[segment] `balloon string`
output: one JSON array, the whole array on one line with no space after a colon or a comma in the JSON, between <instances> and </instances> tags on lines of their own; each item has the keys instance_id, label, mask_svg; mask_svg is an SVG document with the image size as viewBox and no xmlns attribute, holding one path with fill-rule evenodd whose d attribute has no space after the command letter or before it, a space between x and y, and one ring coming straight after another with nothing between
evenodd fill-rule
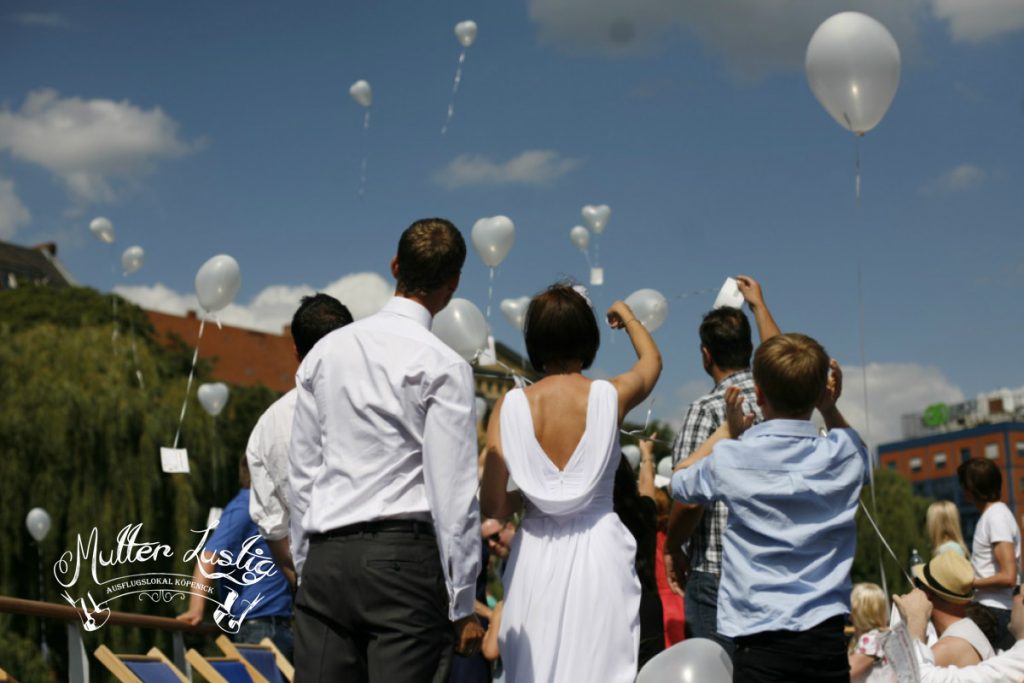
<instances>
[{"instance_id":1,"label":"balloon string","mask_svg":"<svg viewBox=\"0 0 1024 683\"><path fill-rule=\"evenodd\" d=\"M913 585L913 580L909 573L904 569L901 561L896 555L883 535L874 519L862 501L859 501L860 508L865 514L875 531L878 538L896 562L909 584Z\"/></svg>"},{"instance_id":2,"label":"balloon string","mask_svg":"<svg viewBox=\"0 0 1024 683\"><path fill-rule=\"evenodd\" d=\"M600 235L596 235L594 240L595 252L594 263L594 267L599 267L599 262L600 240Z\"/></svg>"},{"instance_id":3,"label":"balloon string","mask_svg":"<svg viewBox=\"0 0 1024 683\"><path fill-rule=\"evenodd\" d=\"M488 293L488 298L486 310L486 319L489 325L491 314L493 291L493 287L495 272L495 268L491 266L490 271Z\"/></svg>"},{"instance_id":4,"label":"balloon string","mask_svg":"<svg viewBox=\"0 0 1024 683\"><path fill-rule=\"evenodd\" d=\"M856 200L858 205L861 197L861 181L860 158L860 142L861 136L856 134L855 139L855 190Z\"/></svg>"},{"instance_id":5,"label":"balloon string","mask_svg":"<svg viewBox=\"0 0 1024 683\"><path fill-rule=\"evenodd\" d=\"M370 116L371 112L368 108L364 115L364 120L363 129L368 131L370 124Z\"/></svg>"},{"instance_id":6,"label":"balloon string","mask_svg":"<svg viewBox=\"0 0 1024 683\"><path fill-rule=\"evenodd\" d=\"M129 316L130 326L130 345L135 375L141 389L145 390L144 379L143 375L139 367L134 326L134 320Z\"/></svg>"},{"instance_id":7,"label":"balloon string","mask_svg":"<svg viewBox=\"0 0 1024 683\"><path fill-rule=\"evenodd\" d=\"M112 348L116 354L116 340L119 334L118 325L117 295L112 293L112 305L113 327L111 338Z\"/></svg>"},{"instance_id":8,"label":"balloon string","mask_svg":"<svg viewBox=\"0 0 1024 683\"><path fill-rule=\"evenodd\" d=\"M863 293L862 263L858 262L857 278L858 287L859 348L862 373L863 405L866 441L869 451L869 480L871 492L872 511L877 515L877 503L875 491L874 456L871 449L871 428L869 411L868 384L865 348L864 300ZM879 561L879 569L884 593L888 596L887 578L880 556Z\"/></svg>"},{"instance_id":9,"label":"balloon string","mask_svg":"<svg viewBox=\"0 0 1024 683\"><path fill-rule=\"evenodd\" d=\"M680 294L672 298L676 300L687 298L691 296L699 295L716 292L719 289L715 288L703 288Z\"/></svg>"},{"instance_id":10,"label":"balloon string","mask_svg":"<svg viewBox=\"0 0 1024 683\"><path fill-rule=\"evenodd\" d=\"M172 447L176 449L178 446L181 430L187 409L188 400L193 382L195 369L197 363L199 347L204 330L206 320L205 315L201 320L197 338L196 346L193 355L183 403L180 413L179 422Z\"/></svg>"},{"instance_id":11,"label":"balloon string","mask_svg":"<svg viewBox=\"0 0 1024 683\"><path fill-rule=\"evenodd\" d=\"M460 54L454 80L451 98L448 108L446 119L441 131L443 137L446 133L452 119L454 112L455 98L457 94L462 75L462 67L465 61L467 49L463 48Z\"/></svg>"},{"instance_id":12,"label":"balloon string","mask_svg":"<svg viewBox=\"0 0 1024 683\"><path fill-rule=\"evenodd\" d=\"M368 156L365 151L361 163L360 180L360 184L358 192L359 197L361 198L365 196L365 189L367 176ZM371 113L368 108L364 115L364 122L363 126L364 132L364 138L367 136L370 124L370 117Z\"/></svg>"}]
</instances>

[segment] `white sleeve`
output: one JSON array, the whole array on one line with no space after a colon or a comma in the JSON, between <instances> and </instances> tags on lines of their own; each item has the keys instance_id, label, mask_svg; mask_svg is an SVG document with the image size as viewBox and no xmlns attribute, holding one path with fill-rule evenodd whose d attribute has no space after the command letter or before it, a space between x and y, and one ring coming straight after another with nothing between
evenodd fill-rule
<instances>
[{"instance_id":1,"label":"white sleeve","mask_svg":"<svg viewBox=\"0 0 1024 683\"><path fill-rule=\"evenodd\" d=\"M290 509L289 532L289 543L297 573L301 576L301 568L304 563L308 542L303 525L303 519L309 507L315 478L323 463L322 439L318 409L313 391L312 373L304 361L296 376L297 401L293 421L291 443L289 455L289 505Z\"/></svg>"},{"instance_id":2,"label":"white sleeve","mask_svg":"<svg viewBox=\"0 0 1024 683\"><path fill-rule=\"evenodd\" d=\"M459 361L428 384L425 397L426 413L423 440L423 463L426 494L431 511L444 575L449 595L449 618L454 621L473 614L474 609L476 580L480 570L480 525L477 492L477 446L473 375L469 364Z\"/></svg>"},{"instance_id":3,"label":"white sleeve","mask_svg":"<svg viewBox=\"0 0 1024 683\"><path fill-rule=\"evenodd\" d=\"M287 462L287 445L275 442L268 443L263 432L267 423L263 418L257 424L250 436L246 452L251 481L250 515L258 527L261 534L266 540L278 540L288 535L288 504L279 482L275 481L269 466L273 458L284 458L283 462Z\"/></svg>"},{"instance_id":4,"label":"white sleeve","mask_svg":"<svg viewBox=\"0 0 1024 683\"><path fill-rule=\"evenodd\" d=\"M1000 514L990 516L988 528L988 542L993 545L1000 542L1008 542L1015 545L1018 534L1017 526L1012 514L1006 509L999 509Z\"/></svg>"}]
</instances>

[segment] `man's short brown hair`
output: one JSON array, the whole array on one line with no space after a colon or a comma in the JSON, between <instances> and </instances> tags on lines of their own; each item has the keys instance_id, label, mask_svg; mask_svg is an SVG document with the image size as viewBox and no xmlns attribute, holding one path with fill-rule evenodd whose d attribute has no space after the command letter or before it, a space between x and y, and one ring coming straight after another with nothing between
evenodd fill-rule
<instances>
[{"instance_id":1,"label":"man's short brown hair","mask_svg":"<svg viewBox=\"0 0 1024 683\"><path fill-rule=\"evenodd\" d=\"M600 343L600 335L594 312L586 299L568 284L559 282L532 299L527 310L524 328L525 343L530 362L537 371L545 372L545 365L553 361L565 361L580 360L583 369L589 368L593 362Z\"/></svg>"},{"instance_id":2,"label":"man's short brown hair","mask_svg":"<svg viewBox=\"0 0 1024 683\"><path fill-rule=\"evenodd\" d=\"M753 376L764 397L776 412L785 416L801 416L813 410L827 383L830 360L824 348L811 337L796 332L776 336L763 343L754 354Z\"/></svg>"},{"instance_id":3,"label":"man's short brown hair","mask_svg":"<svg viewBox=\"0 0 1024 683\"><path fill-rule=\"evenodd\" d=\"M425 296L436 291L461 272L467 253L465 241L458 229L449 221L439 218L429 218L416 221L402 233L398 247L398 290L406 294Z\"/></svg>"}]
</instances>

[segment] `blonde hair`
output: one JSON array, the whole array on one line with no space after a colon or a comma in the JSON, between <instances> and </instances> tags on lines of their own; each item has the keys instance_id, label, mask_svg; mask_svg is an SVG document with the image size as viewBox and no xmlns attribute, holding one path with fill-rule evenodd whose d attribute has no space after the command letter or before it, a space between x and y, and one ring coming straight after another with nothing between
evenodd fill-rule
<instances>
[{"instance_id":1,"label":"blonde hair","mask_svg":"<svg viewBox=\"0 0 1024 683\"><path fill-rule=\"evenodd\" d=\"M951 541L959 545L963 551L965 558L969 554L962 533L958 508L950 501L938 501L931 504L927 510L926 517L926 527L932 546L933 554L937 554L940 546Z\"/></svg>"},{"instance_id":2,"label":"blonde hair","mask_svg":"<svg viewBox=\"0 0 1024 683\"><path fill-rule=\"evenodd\" d=\"M858 583L853 586L851 597L851 618L854 628L854 634L849 647L850 654L855 651L860 636L874 629L888 630L889 616L889 610L885 594L877 584L871 583Z\"/></svg>"}]
</instances>

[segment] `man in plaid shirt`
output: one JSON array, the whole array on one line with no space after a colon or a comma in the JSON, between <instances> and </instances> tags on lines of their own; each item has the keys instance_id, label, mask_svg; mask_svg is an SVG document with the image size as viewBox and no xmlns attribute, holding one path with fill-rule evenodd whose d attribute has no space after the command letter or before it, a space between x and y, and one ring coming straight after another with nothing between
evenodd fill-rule
<instances>
[{"instance_id":1,"label":"man in plaid shirt","mask_svg":"<svg viewBox=\"0 0 1024 683\"><path fill-rule=\"evenodd\" d=\"M714 638L732 655L732 640L718 634L716 625L718 587L722 564L722 535L726 527L727 511L724 503L717 502L707 508L700 504L684 504L676 502L673 506L664 552L667 576L674 592L684 595L686 637ZM725 420L725 391L728 386L739 386L743 392L748 412L753 412L758 423L762 418L756 402L750 363L753 347L749 322L741 309L720 308L708 312L703 318L700 330L703 367L715 383L714 389L691 404L673 446L673 463L677 464L696 450ZM762 342L781 332L765 305L760 285L751 277L737 276L737 284L755 318Z\"/></svg>"}]
</instances>

